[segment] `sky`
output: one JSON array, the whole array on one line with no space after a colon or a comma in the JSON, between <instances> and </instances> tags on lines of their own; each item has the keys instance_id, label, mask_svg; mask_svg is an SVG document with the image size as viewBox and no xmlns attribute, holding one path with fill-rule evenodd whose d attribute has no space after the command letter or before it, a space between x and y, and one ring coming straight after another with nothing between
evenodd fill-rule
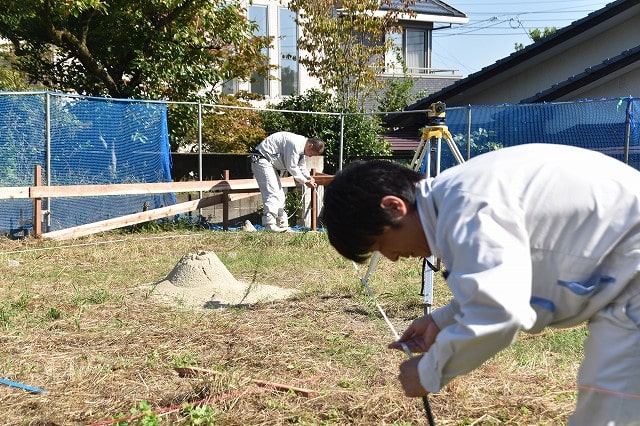
<instances>
[{"instance_id":1,"label":"sky","mask_svg":"<svg viewBox=\"0 0 640 426\"><path fill-rule=\"evenodd\" d=\"M538 28L542 30L546 27L554 27L560 29L611 3L613 0L602 1L597 0L442 0L447 4L466 14L470 22L464 25L455 25L451 28L436 30L433 35L432 68L453 69L457 70L456 75L466 76L476 72L515 52L515 43L522 43L525 47L533 42L528 35L529 30ZM444 25L436 23L436 27Z\"/></svg>"}]
</instances>

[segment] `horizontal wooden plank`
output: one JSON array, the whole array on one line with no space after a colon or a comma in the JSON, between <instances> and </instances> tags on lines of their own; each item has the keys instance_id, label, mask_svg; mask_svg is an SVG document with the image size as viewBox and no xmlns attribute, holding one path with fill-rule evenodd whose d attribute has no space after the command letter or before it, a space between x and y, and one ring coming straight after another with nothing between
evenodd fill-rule
<instances>
[{"instance_id":1,"label":"horizontal wooden plank","mask_svg":"<svg viewBox=\"0 0 640 426\"><path fill-rule=\"evenodd\" d=\"M252 379L252 382L259 387L264 387L283 392L292 392L298 395L310 398L318 396L318 392L313 390L294 386L289 384L285 384L268 381L257 379ZM179 377L192 378L211 376L221 377L222 373L215 370L197 367L177 367L173 369L178 373Z\"/></svg>"},{"instance_id":2,"label":"horizontal wooden plank","mask_svg":"<svg viewBox=\"0 0 640 426\"><path fill-rule=\"evenodd\" d=\"M255 179L237 179L233 180L199 181L154 183L145 183L90 185L71 185L16 187L0 187L0 199L37 198L81 197L94 196L128 195L191 192L217 192L221 191L238 192L258 192L259 188ZM327 185L334 179L332 175L317 174L314 178L319 185ZM295 187L296 184L292 177L281 178L282 187Z\"/></svg>"},{"instance_id":3,"label":"horizontal wooden plank","mask_svg":"<svg viewBox=\"0 0 640 426\"><path fill-rule=\"evenodd\" d=\"M255 192L251 192L253 193L235 193L229 194L229 201L231 202L249 198L259 195L259 193Z\"/></svg>"},{"instance_id":4,"label":"horizontal wooden plank","mask_svg":"<svg viewBox=\"0 0 640 426\"><path fill-rule=\"evenodd\" d=\"M259 191L256 179L238 179L236 180L199 181L158 183L145 183L98 185L41 186L35 187L30 187L30 198L78 197L122 195L151 194L179 192L215 192L222 191L239 192L251 190ZM281 179L282 187L292 187L296 184L291 177Z\"/></svg>"},{"instance_id":5,"label":"horizontal wooden plank","mask_svg":"<svg viewBox=\"0 0 640 426\"><path fill-rule=\"evenodd\" d=\"M59 241L72 239L96 233L101 232L171 216L189 211L207 207L212 205L222 203L224 194L216 194L216 195L201 199L190 201L169 206L114 218L50 232L42 234L42 238Z\"/></svg>"},{"instance_id":6,"label":"horizontal wooden plank","mask_svg":"<svg viewBox=\"0 0 640 426\"><path fill-rule=\"evenodd\" d=\"M29 187L0 187L0 199L12 199L25 198L29 198Z\"/></svg>"},{"instance_id":7,"label":"horizontal wooden plank","mask_svg":"<svg viewBox=\"0 0 640 426\"><path fill-rule=\"evenodd\" d=\"M318 392L309 389L293 386L288 384L284 384L268 381L253 379L252 382L258 386L264 387L283 392L292 392L298 395L303 396L309 398L313 398L318 396Z\"/></svg>"},{"instance_id":8,"label":"horizontal wooden plank","mask_svg":"<svg viewBox=\"0 0 640 426\"><path fill-rule=\"evenodd\" d=\"M318 174L314 176L314 178L315 182L319 185L327 185L332 181L334 176L332 175Z\"/></svg>"}]
</instances>

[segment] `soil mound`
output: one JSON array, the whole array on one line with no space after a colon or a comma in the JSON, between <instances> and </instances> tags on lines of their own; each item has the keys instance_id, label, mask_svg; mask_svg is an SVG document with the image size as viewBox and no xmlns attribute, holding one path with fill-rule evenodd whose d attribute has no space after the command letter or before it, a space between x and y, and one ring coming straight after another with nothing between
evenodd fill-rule
<instances>
[{"instance_id":1,"label":"soil mound","mask_svg":"<svg viewBox=\"0 0 640 426\"><path fill-rule=\"evenodd\" d=\"M161 301L193 307L212 308L211 309L253 304L288 298L295 293L295 290L285 289L275 286L256 284L246 284L236 280L219 259L215 253L202 251L196 254L192 253L183 256L174 268L165 279L152 286L150 294Z\"/></svg>"}]
</instances>

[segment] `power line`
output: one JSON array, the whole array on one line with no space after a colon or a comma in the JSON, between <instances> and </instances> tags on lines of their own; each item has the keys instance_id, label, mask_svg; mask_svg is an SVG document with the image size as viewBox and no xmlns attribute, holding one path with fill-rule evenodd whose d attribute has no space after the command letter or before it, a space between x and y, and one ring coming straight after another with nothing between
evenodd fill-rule
<instances>
[{"instance_id":1,"label":"power line","mask_svg":"<svg viewBox=\"0 0 640 426\"><path fill-rule=\"evenodd\" d=\"M543 27L552 27L561 28L581 19L594 9L585 9L577 10L564 8L552 10L494 13L484 12L475 14L469 13L471 23L446 31L436 32L433 34L434 38L468 35L499 36L509 35L514 36L515 32L485 32L489 29L494 30L522 30L528 35L529 31L540 28L540 25L532 24L537 22L546 24ZM471 18L478 16L483 15L491 17L475 21ZM558 4L554 2L535 2L535 6L540 6L546 3ZM571 13L571 16L558 17L558 13ZM545 15L553 15L548 18L539 18ZM483 7L492 3L481 3ZM529 18L533 16L541 19ZM522 7L522 2L517 5ZM474 5L479 6L476 2Z\"/></svg>"},{"instance_id":2,"label":"power line","mask_svg":"<svg viewBox=\"0 0 640 426\"><path fill-rule=\"evenodd\" d=\"M513 47L515 43L529 44L530 40L529 31L549 27L561 29L604 7L612 1L584 0L566 0L562 2L551 0L521 0L517 2L510 0L491 0L487 1L477 0L445 0L448 4L469 16L469 23L432 32L432 40L434 44L432 62L439 68L451 67L460 69L464 72L471 73L515 51ZM472 36L484 49L473 48Z\"/></svg>"}]
</instances>

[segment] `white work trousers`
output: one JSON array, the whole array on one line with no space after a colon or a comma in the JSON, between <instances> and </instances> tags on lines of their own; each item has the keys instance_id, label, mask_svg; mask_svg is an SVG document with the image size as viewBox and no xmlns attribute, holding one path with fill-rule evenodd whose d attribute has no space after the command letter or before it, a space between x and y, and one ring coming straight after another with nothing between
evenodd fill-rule
<instances>
[{"instance_id":1,"label":"white work trousers","mask_svg":"<svg viewBox=\"0 0 640 426\"><path fill-rule=\"evenodd\" d=\"M640 426L640 275L636 275L625 291L590 320L588 325L589 335L585 342L585 357L578 374L578 399L576 409L569 419L569 426Z\"/></svg>"},{"instance_id":2,"label":"white work trousers","mask_svg":"<svg viewBox=\"0 0 640 426\"><path fill-rule=\"evenodd\" d=\"M257 161L252 161L251 166L254 177L256 180L261 193L263 205L263 226L270 224L276 224L278 219L283 220L286 224L285 199L285 195L278 175L276 170L269 161L260 157Z\"/></svg>"}]
</instances>

